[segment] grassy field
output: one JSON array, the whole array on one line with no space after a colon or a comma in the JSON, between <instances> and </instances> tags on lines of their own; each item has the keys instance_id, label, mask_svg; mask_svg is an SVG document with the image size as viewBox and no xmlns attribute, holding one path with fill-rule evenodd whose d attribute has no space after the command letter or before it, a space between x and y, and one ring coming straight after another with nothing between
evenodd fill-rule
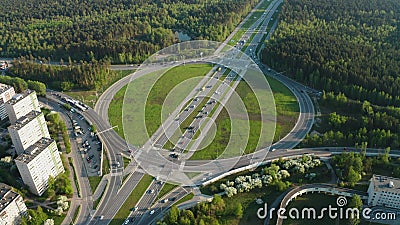
<instances>
[{"instance_id":1,"label":"grassy field","mask_svg":"<svg viewBox=\"0 0 400 225\"><path fill-rule=\"evenodd\" d=\"M125 139L123 130L122 119L122 108L124 97L124 95L126 91L127 86L125 86L119 90L115 95L109 106L108 113L109 121L112 126L117 126L117 127L113 129L118 133L118 135Z\"/></svg>"},{"instance_id":2,"label":"grassy field","mask_svg":"<svg viewBox=\"0 0 400 225\"><path fill-rule=\"evenodd\" d=\"M296 198L296 200L291 202L286 209L289 210L295 207L300 210L300 214L302 208L311 207L316 208L317 216L320 215L321 208L328 207L328 205L332 205L333 207L337 206L336 202L337 196L321 194L313 193L315 194L307 194ZM289 218L282 223L285 225L313 225L313 224L317 225L322 224L326 225L347 224L350 222L344 219L341 220L328 218L329 216L326 211L322 219L301 219L295 220ZM360 224L363 225L375 225L378 223L372 223L362 220Z\"/></svg>"},{"instance_id":3,"label":"grassy field","mask_svg":"<svg viewBox=\"0 0 400 225\"><path fill-rule=\"evenodd\" d=\"M129 214L131 210L137 203L148 187L154 178L149 175L145 174L143 177L129 196L120 209L109 224L112 225L121 225L125 220Z\"/></svg>"},{"instance_id":4,"label":"grassy field","mask_svg":"<svg viewBox=\"0 0 400 225\"><path fill-rule=\"evenodd\" d=\"M155 200L155 202L160 199L165 195L171 191L175 188L177 187L177 185L169 183L165 183L164 185L158 194Z\"/></svg>"},{"instance_id":5,"label":"grassy field","mask_svg":"<svg viewBox=\"0 0 400 225\"><path fill-rule=\"evenodd\" d=\"M102 177L98 176L94 176L92 177L88 177L90 186L93 193L94 193L98 185L100 184Z\"/></svg>"},{"instance_id":6,"label":"grassy field","mask_svg":"<svg viewBox=\"0 0 400 225\"><path fill-rule=\"evenodd\" d=\"M257 99L257 97L267 95L266 91L262 94L261 90L253 89L245 82L240 82L236 89L236 91L244 103L249 118L248 125L247 120L234 115L228 115L226 110L221 111L216 120L217 129L215 137L210 137L206 136L199 150L194 153L191 159L214 159L218 157L230 157L242 154L243 150L247 154L268 144L259 142L273 136L267 131L271 129L271 124L261 122L261 110L258 102L263 101L262 99ZM273 78L268 78L268 81L274 95L274 99L276 107L277 121L274 137L274 142L285 136L293 127L299 115L299 107L296 99L290 90L280 82ZM240 132L231 130L234 127L239 127ZM243 147L243 142L245 142L248 136L247 144ZM260 136L261 131L263 135L261 139ZM211 143L206 146L205 143ZM228 137L232 137L231 141ZM213 138L212 143L210 138Z\"/></svg>"},{"instance_id":7,"label":"grassy field","mask_svg":"<svg viewBox=\"0 0 400 225\"><path fill-rule=\"evenodd\" d=\"M299 106L297 101L295 97L291 91L287 87L277 80L268 76L267 79L272 90L273 91L276 109L277 115L277 122L275 134L274 141L276 141L285 136L292 129L296 122L299 115Z\"/></svg>"},{"instance_id":8,"label":"grassy field","mask_svg":"<svg viewBox=\"0 0 400 225\"><path fill-rule=\"evenodd\" d=\"M185 197L184 197L179 200L175 203L174 202L173 206L176 206L184 202L191 200L194 196L194 194L192 193L187 194Z\"/></svg>"},{"instance_id":9,"label":"grassy field","mask_svg":"<svg viewBox=\"0 0 400 225\"><path fill-rule=\"evenodd\" d=\"M273 136L267 133L274 129L272 125L260 123L260 108L257 103L265 100L257 99L253 91L259 96L263 97L268 95L267 90L258 90L250 87L244 82L240 82L236 90L240 97L244 103L249 116L249 120L241 118L242 116L230 117L226 111L222 111L216 121L217 128L216 137L206 137L203 143L212 143L206 147L202 142L200 150L195 152L191 159L214 159L223 153L223 157L230 157L242 154L243 151L249 153L268 144L267 142L261 143L265 138L260 138L261 131L264 137ZM161 120L160 115L174 110L172 108L161 111L161 105L164 101L168 93L177 84L188 78L204 75L212 67L209 65L193 65L194 67L183 66L169 71L156 82L147 98L146 107L142 113L146 112L146 124L135 118L140 118L135 111L141 110L132 108L130 117L133 118L135 126L130 126L135 135L130 135L130 142L134 144L141 145L146 141L148 136L143 132L138 131L147 129L148 133L154 133L160 124ZM266 77L274 95L274 99L276 107L277 121L274 137L274 142L283 137L290 131L297 120L299 112L298 104L295 97L289 89L274 78ZM121 117L122 105L126 88L125 86L116 95L110 105L109 112L110 123L114 126L118 125L117 132L124 138ZM144 81L139 78L132 85L142 86ZM194 87L187 88L186 84L184 90L180 91L179 95L184 92L189 93ZM234 137L227 151L223 152L229 141L230 136ZM164 147L173 148L173 143L167 143ZM169 104L166 107L179 104L179 100L173 104ZM242 145L248 137L247 145ZM191 122L188 117L187 124ZM196 75L190 72L196 71ZM143 129L136 129L141 126ZM235 127L234 131L231 127Z\"/></svg>"},{"instance_id":10,"label":"grassy field","mask_svg":"<svg viewBox=\"0 0 400 225\"><path fill-rule=\"evenodd\" d=\"M128 89L124 88L120 90L114 98L109 109L109 116L110 122L113 126L118 125L119 130L118 133L123 137L123 130L121 118L121 108L124 112L125 124L130 124L124 128L129 137L129 142L135 145L141 145L147 141L149 136L153 134L167 117L184 99L190 91L192 91L205 74L210 71L213 65L205 64L191 64L183 66L175 67L161 75L157 73L151 73L145 76L139 78L130 84ZM124 101L124 94L126 89L126 94L125 105L123 105ZM149 84L155 84L150 88Z\"/></svg>"},{"instance_id":11,"label":"grassy field","mask_svg":"<svg viewBox=\"0 0 400 225\"><path fill-rule=\"evenodd\" d=\"M124 165L124 169L128 166L131 161L129 158L123 157Z\"/></svg>"}]
</instances>

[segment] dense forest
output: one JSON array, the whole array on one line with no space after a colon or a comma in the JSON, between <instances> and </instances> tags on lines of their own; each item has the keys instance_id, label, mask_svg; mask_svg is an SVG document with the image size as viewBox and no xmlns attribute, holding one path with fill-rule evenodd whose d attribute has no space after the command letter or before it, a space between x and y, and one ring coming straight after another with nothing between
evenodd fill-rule
<instances>
[{"instance_id":1,"label":"dense forest","mask_svg":"<svg viewBox=\"0 0 400 225\"><path fill-rule=\"evenodd\" d=\"M100 60L106 59L114 63L126 63L141 62L150 54L177 41L175 32L180 31L188 35L193 39L203 39L219 41L224 40L241 20L245 17L259 0L134 0L94 0L85 1L67 0L60 1L18 0L0 0L0 57L8 57L31 56L38 58L43 57L52 61L67 60L82 60L89 61L93 59Z\"/></svg>"},{"instance_id":2,"label":"dense forest","mask_svg":"<svg viewBox=\"0 0 400 225\"><path fill-rule=\"evenodd\" d=\"M88 90L100 90L103 86L107 86L107 84L120 78L120 73L110 70L110 62L102 60L98 61L94 59L88 62L82 61L78 63L67 62L66 65L54 65L37 63L33 60L28 60L21 56L12 62L13 66L6 72L13 77L19 77L25 80L30 79L40 81L46 84L50 88L65 91L71 90L72 88Z\"/></svg>"},{"instance_id":3,"label":"dense forest","mask_svg":"<svg viewBox=\"0 0 400 225\"><path fill-rule=\"evenodd\" d=\"M337 94L341 92L351 99L362 101L367 100L373 104L383 106L400 106L400 1L396 0L377 1L369 0L286 0L283 5L278 29L267 43L262 55L263 61L277 70L285 71L286 74L319 90L333 91Z\"/></svg>"},{"instance_id":4,"label":"dense forest","mask_svg":"<svg viewBox=\"0 0 400 225\"><path fill-rule=\"evenodd\" d=\"M389 147L393 149L400 149L400 108L378 106L374 105L367 101L362 102L349 99L342 93L336 94L332 92L324 93L319 102L324 115L319 118L320 122L317 122L313 129L320 134L315 133L308 135L301 144L302 147L340 146L354 146L359 147L364 146L374 148L384 148Z\"/></svg>"}]
</instances>

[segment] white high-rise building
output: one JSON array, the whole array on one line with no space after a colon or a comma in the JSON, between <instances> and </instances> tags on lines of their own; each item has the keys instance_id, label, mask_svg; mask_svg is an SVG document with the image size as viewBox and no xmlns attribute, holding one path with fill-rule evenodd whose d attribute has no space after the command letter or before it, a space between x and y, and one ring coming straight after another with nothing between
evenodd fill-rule
<instances>
[{"instance_id":1,"label":"white high-rise building","mask_svg":"<svg viewBox=\"0 0 400 225\"><path fill-rule=\"evenodd\" d=\"M10 135L17 154L21 154L29 147L34 144L43 137L50 138L49 132L47 126L43 113L39 111L32 111L27 114L19 118L14 124L9 126L8 129Z\"/></svg>"},{"instance_id":2,"label":"white high-rise building","mask_svg":"<svg viewBox=\"0 0 400 225\"><path fill-rule=\"evenodd\" d=\"M27 215L27 208L21 196L17 193L13 191L11 187L3 183L0 183L0 224L3 225L12 225L19 224L22 215Z\"/></svg>"},{"instance_id":3,"label":"white high-rise building","mask_svg":"<svg viewBox=\"0 0 400 225\"><path fill-rule=\"evenodd\" d=\"M47 138L43 138L27 149L26 149L24 153L18 156L15 160L15 162L24 182L29 188L31 192L39 196L40 196L47 190L48 186L48 180L50 176L54 178L59 174L64 172L64 168L61 159L60 154L58 151L57 146L54 140Z\"/></svg>"},{"instance_id":4,"label":"white high-rise building","mask_svg":"<svg viewBox=\"0 0 400 225\"><path fill-rule=\"evenodd\" d=\"M15 91L13 87L11 86L0 83L0 120L4 120L8 115L6 110L5 103L9 101L15 95Z\"/></svg>"},{"instance_id":5,"label":"white high-rise building","mask_svg":"<svg viewBox=\"0 0 400 225\"><path fill-rule=\"evenodd\" d=\"M38 100L35 91L27 90L21 94L17 94L12 97L13 98L6 103L5 104L7 113L9 117L11 124L13 124L20 118L32 111L40 111L40 108Z\"/></svg>"},{"instance_id":6,"label":"white high-rise building","mask_svg":"<svg viewBox=\"0 0 400 225\"><path fill-rule=\"evenodd\" d=\"M387 207L400 209L400 179L385 176L377 175L373 175L373 177L371 178L368 190L368 205L373 206L383 206Z\"/></svg>"}]
</instances>

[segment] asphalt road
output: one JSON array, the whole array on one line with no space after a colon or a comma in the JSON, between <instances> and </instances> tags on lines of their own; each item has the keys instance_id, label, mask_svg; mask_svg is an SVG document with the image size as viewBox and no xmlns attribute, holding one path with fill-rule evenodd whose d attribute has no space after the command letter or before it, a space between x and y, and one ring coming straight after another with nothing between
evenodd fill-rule
<instances>
[{"instance_id":1,"label":"asphalt road","mask_svg":"<svg viewBox=\"0 0 400 225\"><path fill-rule=\"evenodd\" d=\"M126 142L113 131L108 121L108 107L115 93L132 79L143 75L155 70L162 69L166 65L154 65L153 67L139 71L132 76L128 76L117 82L104 92L94 109L100 114L97 114L94 110L90 109L82 113L90 122L95 124L100 133L99 136L104 144L112 164L115 164L118 160L118 154L122 153L126 153L129 148L135 150L135 156L142 155L141 160L148 160L141 162L152 164L156 166L174 168L174 169L182 167L183 171L209 171L210 167L217 171L227 171L232 163L230 160L238 161L237 166L246 165L252 162L249 156L243 156L239 158L227 159L210 162L204 161L186 161L183 166L172 163L165 162L164 157L158 158L143 150L137 149L133 146L128 146ZM122 203L124 200L120 193L129 193L133 190L132 186L128 188L128 184L135 186L138 181L133 180L125 183L124 187L121 188L122 172L122 168L113 168L111 172L111 177L108 185L105 191L102 202L100 203L89 224L107 224L118 210L121 204L114 204L117 202ZM298 126L282 141L276 144L280 148L288 147L296 145L303 135L305 136L312 124L313 110L311 101L306 94L300 91L305 88L283 78L284 83L290 87L294 92L298 99L305 99L299 103L301 112L298 123L302 124ZM252 43L258 43L263 35L254 35ZM270 5L275 8L269 8L268 12L272 12L281 1L276 1ZM258 20L256 24L249 29L253 30L265 20ZM143 199L143 206L149 205L151 199ZM263 158L257 159L258 151L250 157L261 161ZM140 172L134 172L131 177L140 177ZM245 53L250 53L254 47L248 47ZM269 13L264 16L269 20L272 15ZM253 31L249 31L248 36L250 36ZM103 221L98 219L103 216ZM287 154L283 150L282 155ZM310 127L304 127L305 124ZM114 205L118 205L115 207L110 207ZM265 24L260 26L266 26Z\"/></svg>"},{"instance_id":2,"label":"asphalt road","mask_svg":"<svg viewBox=\"0 0 400 225\"><path fill-rule=\"evenodd\" d=\"M80 197L73 199L77 203L81 205L80 216L76 219L77 224L82 224L86 221L90 214L91 209L93 208L92 193L87 174L87 171L81 156L79 152L79 148L73 138L72 139L73 127L72 122L69 116L68 117L69 112L55 102L58 101L50 96L46 96L48 97L45 99L40 98L40 101L49 106L55 111L59 112L62 119L66 122L67 128L70 132L71 146L71 154L73 159L73 163L77 177L79 185L80 191Z\"/></svg>"}]
</instances>

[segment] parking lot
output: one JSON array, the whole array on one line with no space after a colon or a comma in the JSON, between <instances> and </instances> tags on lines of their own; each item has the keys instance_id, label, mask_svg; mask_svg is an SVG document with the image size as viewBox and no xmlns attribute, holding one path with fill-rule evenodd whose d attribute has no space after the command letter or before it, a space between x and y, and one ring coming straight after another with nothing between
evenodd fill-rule
<instances>
[{"instance_id":1,"label":"parking lot","mask_svg":"<svg viewBox=\"0 0 400 225\"><path fill-rule=\"evenodd\" d=\"M72 118L73 130L73 134L77 143L78 149L82 156L83 160L85 166L89 176L95 176L100 174L101 164L102 143L101 143L96 135L92 131L90 124L86 121L82 115L75 111L71 113Z\"/></svg>"},{"instance_id":2,"label":"parking lot","mask_svg":"<svg viewBox=\"0 0 400 225\"><path fill-rule=\"evenodd\" d=\"M96 176L100 175L101 166L102 148L102 144L98 138L95 133L92 132L92 128L88 121L80 114L78 109L74 107L75 105L70 103L75 101L72 99L67 100L68 98L64 97L59 94L53 94L57 99L65 105L66 104L72 106L68 114L72 121L72 135L77 144L78 150L82 157L83 163L86 169L88 176ZM65 107L61 105L63 104L59 104L60 107ZM79 106L82 108L82 105Z\"/></svg>"}]
</instances>

